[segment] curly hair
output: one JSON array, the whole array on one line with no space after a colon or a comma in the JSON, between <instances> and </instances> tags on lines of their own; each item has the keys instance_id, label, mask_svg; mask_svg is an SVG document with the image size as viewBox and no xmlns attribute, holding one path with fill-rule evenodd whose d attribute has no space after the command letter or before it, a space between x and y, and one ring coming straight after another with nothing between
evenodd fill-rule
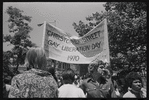
<instances>
[{"instance_id":1,"label":"curly hair","mask_svg":"<svg viewBox=\"0 0 149 100\"><path fill-rule=\"evenodd\" d=\"M142 84L142 79L140 75L136 72L130 72L127 76L126 74L125 80L128 88L129 86L131 89L132 83L133 81L137 79L139 79L141 82Z\"/></svg>"},{"instance_id":2,"label":"curly hair","mask_svg":"<svg viewBox=\"0 0 149 100\"><path fill-rule=\"evenodd\" d=\"M96 60L98 61L95 61L90 64L89 64L88 68L88 72L91 73L95 70L98 70L96 69L100 66L98 65L103 65L104 67L104 62L102 61Z\"/></svg>"}]
</instances>

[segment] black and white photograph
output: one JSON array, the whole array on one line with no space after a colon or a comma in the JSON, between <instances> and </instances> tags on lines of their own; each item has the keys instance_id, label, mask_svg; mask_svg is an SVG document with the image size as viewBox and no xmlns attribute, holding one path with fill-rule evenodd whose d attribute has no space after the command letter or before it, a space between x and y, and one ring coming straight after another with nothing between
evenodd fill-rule
<instances>
[{"instance_id":1,"label":"black and white photograph","mask_svg":"<svg viewBox=\"0 0 149 100\"><path fill-rule=\"evenodd\" d=\"M3 90L3 98L108 98L147 98L147 2L3 2L2 24L3 32L3 69L2 74Z\"/></svg>"}]
</instances>

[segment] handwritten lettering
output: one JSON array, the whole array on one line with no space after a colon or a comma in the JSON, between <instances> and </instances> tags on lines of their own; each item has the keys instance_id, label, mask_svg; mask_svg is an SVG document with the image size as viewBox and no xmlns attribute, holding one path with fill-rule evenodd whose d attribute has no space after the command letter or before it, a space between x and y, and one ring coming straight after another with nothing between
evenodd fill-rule
<instances>
[{"instance_id":1,"label":"handwritten lettering","mask_svg":"<svg viewBox=\"0 0 149 100\"><path fill-rule=\"evenodd\" d=\"M74 52L78 51L81 52L85 52L89 50L90 50L90 45L85 45L87 46L74 47L62 46L61 50L65 51Z\"/></svg>"},{"instance_id":2,"label":"handwritten lettering","mask_svg":"<svg viewBox=\"0 0 149 100\"><path fill-rule=\"evenodd\" d=\"M93 42L92 46L92 50L98 48L100 48L100 43L102 42L97 42L94 44Z\"/></svg>"},{"instance_id":3,"label":"handwritten lettering","mask_svg":"<svg viewBox=\"0 0 149 100\"><path fill-rule=\"evenodd\" d=\"M56 39L60 41L64 41L65 43L69 43L71 41L69 39L65 37L53 32L49 30L47 30L47 35Z\"/></svg>"},{"instance_id":4,"label":"handwritten lettering","mask_svg":"<svg viewBox=\"0 0 149 100\"><path fill-rule=\"evenodd\" d=\"M87 46L83 46L77 47L77 49L78 51L83 52L90 50L90 45L85 45Z\"/></svg>"},{"instance_id":5,"label":"handwritten lettering","mask_svg":"<svg viewBox=\"0 0 149 100\"><path fill-rule=\"evenodd\" d=\"M99 36L100 38L100 31L96 31L98 32L95 32L89 35L84 37L81 39L72 39L71 42L75 44L82 44L90 41L98 38Z\"/></svg>"},{"instance_id":6,"label":"handwritten lettering","mask_svg":"<svg viewBox=\"0 0 149 100\"><path fill-rule=\"evenodd\" d=\"M81 58L79 56L75 55L71 55L67 57L67 60L70 61L77 61Z\"/></svg>"},{"instance_id":7,"label":"handwritten lettering","mask_svg":"<svg viewBox=\"0 0 149 100\"><path fill-rule=\"evenodd\" d=\"M48 40L48 44L57 48L60 44L57 43L51 40Z\"/></svg>"},{"instance_id":8,"label":"handwritten lettering","mask_svg":"<svg viewBox=\"0 0 149 100\"><path fill-rule=\"evenodd\" d=\"M75 52L76 50L76 48L74 47L62 46L62 50L64 51Z\"/></svg>"}]
</instances>

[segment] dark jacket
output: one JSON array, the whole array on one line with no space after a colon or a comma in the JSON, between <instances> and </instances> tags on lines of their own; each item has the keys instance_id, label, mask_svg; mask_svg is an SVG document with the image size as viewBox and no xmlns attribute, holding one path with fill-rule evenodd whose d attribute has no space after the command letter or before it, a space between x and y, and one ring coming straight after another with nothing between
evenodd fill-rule
<instances>
[{"instance_id":1,"label":"dark jacket","mask_svg":"<svg viewBox=\"0 0 149 100\"><path fill-rule=\"evenodd\" d=\"M84 92L85 93L87 93L87 98L116 98L117 97L115 93L114 87L112 83L111 79L105 80L104 82L98 83L93 80L94 79L88 78L84 80L83 80L82 84L80 86Z\"/></svg>"}]
</instances>

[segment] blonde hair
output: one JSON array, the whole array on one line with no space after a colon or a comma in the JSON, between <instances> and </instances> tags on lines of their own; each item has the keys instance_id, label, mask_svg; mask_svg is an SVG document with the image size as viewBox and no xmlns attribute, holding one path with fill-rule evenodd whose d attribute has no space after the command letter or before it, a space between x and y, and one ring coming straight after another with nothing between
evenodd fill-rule
<instances>
[{"instance_id":1,"label":"blonde hair","mask_svg":"<svg viewBox=\"0 0 149 100\"><path fill-rule=\"evenodd\" d=\"M29 66L29 67L34 68L42 69L46 67L47 63L45 52L42 48L33 48L29 50L26 55L26 60L25 60L27 64L28 62Z\"/></svg>"}]
</instances>

